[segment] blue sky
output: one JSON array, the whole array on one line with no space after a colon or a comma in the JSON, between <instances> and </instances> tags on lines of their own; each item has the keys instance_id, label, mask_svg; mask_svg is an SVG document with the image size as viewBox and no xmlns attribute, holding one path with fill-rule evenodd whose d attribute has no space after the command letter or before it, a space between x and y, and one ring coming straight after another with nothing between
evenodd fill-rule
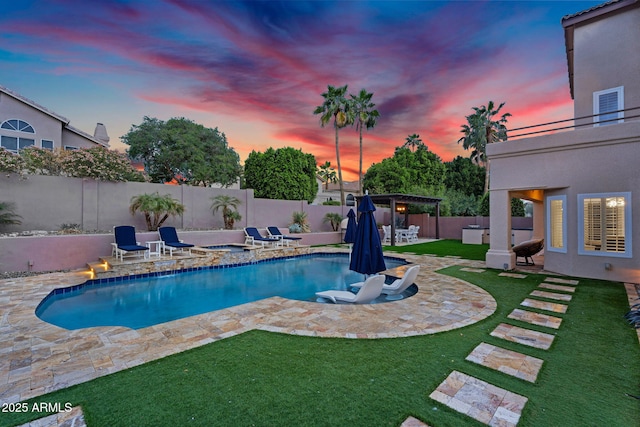
<instances>
[{"instance_id":1,"label":"blue sky","mask_svg":"<svg viewBox=\"0 0 640 427\"><path fill-rule=\"evenodd\" d=\"M319 117L312 114L328 85L349 85L349 92L356 94L362 87L374 93L373 100L381 115L378 126L364 134L364 167L391 155L409 134L418 133L430 149L447 161L458 155L468 156L456 141L470 109L490 101L507 103L502 111L511 113L508 128L573 117L573 107L569 92L563 32L561 18L601 3L592 1L241 1L124 0L108 1L61 0L17 1L4 5L0 20L0 84L70 119L72 125L92 134L96 121L106 124L113 148L125 149L118 139L146 116L159 118L186 117L209 127L219 127L243 161L251 150L291 146L315 155L318 163L336 162L332 128L320 128ZM341 158L346 179L356 179L359 140L354 128L340 131Z\"/></svg>"}]
</instances>

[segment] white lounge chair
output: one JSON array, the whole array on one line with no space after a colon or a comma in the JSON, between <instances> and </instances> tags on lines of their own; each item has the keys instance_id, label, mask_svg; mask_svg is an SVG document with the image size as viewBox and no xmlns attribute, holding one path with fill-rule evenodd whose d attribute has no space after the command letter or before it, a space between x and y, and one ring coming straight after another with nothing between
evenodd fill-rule
<instances>
[{"instance_id":1,"label":"white lounge chair","mask_svg":"<svg viewBox=\"0 0 640 427\"><path fill-rule=\"evenodd\" d=\"M385 276L383 275L374 275L365 280L357 294L354 294L348 291L331 290L319 292L316 293L316 296L328 299L335 303L339 301L357 304L365 304L371 302L380 295L384 284Z\"/></svg>"},{"instance_id":2,"label":"white lounge chair","mask_svg":"<svg viewBox=\"0 0 640 427\"><path fill-rule=\"evenodd\" d=\"M386 284L383 285L381 293L388 295L395 295L399 294L403 292L410 286L414 283L416 279L419 272L420 266L418 265L414 265L406 270L406 271L402 278L396 279L393 283L388 285ZM359 288L363 286L363 282L355 283L349 286L353 288Z\"/></svg>"}]
</instances>

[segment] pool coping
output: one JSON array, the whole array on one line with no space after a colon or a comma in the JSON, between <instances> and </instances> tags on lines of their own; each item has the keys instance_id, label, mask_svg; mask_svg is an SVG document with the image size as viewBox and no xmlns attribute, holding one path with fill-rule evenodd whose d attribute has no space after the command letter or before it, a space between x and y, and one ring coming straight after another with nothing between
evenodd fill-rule
<instances>
[{"instance_id":1,"label":"pool coping","mask_svg":"<svg viewBox=\"0 0 640 427\"><path fill-rule=\"evenodd\" d=\"M484 266L480 261L402 254L402 258L422 266L416 283L420 291L411 298L384 304L364 305L341 305L323 304L274 297L136 330L123 327L100 327L71 331L46 323L35 316L35 308L55 287L76 285L87 280L88 276L79 272L51 274L26 278L0 280L0 307L3 313L0 323L0 333L4 339L0 343L0 402L15 402L63 388L255 329L305 336L379 339L431 334L471 325L491 315L496 309L496 302L485 290L459 279L439 274L434 271L451 265ZM319 252L347 252L343 249L322 247L313 250Z\"/></svg>"}]
</instances>

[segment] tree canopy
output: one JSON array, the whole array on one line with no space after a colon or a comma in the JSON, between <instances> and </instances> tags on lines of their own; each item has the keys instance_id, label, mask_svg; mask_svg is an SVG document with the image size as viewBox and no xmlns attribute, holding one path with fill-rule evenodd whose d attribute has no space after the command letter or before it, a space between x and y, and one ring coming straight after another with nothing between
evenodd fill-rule
<instances>
[{"instance_id":1,"label":"tree canopy","mask_svg":"<svg viewBox=\"0 0 640 427\"><path fill-rule=\"evenodd\" d=\"M450 162L444 162L447 171L445 181L445 185L447 189L459 191L464 195L481 196L484 191L485 168L477 165L471 159L458 156Z\"/></svg>"},{"instance_id":2,"label":"tree canopy","mask_svg":"<svg viewBox=\"0 0 640 427\"><path fill-rule=\"evenodd\" d=\"M439 156L432 152L424 145L418 145L414 153L408 147L396 147L393 157L383 159L380 163L374 163L367 171L364 178L364 188L369 190L373 193L416 193L417 189L433 194L439 194L444 190L445 167Z\"/></svg>"},{"instance_id":3,"label":"tree canopy","mask_svg":"<svg viewBox=\"0 0 640 427\"><path fill-rule=\"evenodd\" d=\"M310 204L315 198L318 190L316 180L316 160L312 154L305 154L301 150L288 147L274 149L270 147L264 153L252 151L245 162L244 175L246 187L254 189L255 197L262 198L292 200L307 200Z\"/></svg>"},{"instance_id":4,"label":"tree canopy","mask_svg":"<svg viewBox=\"0 0 640 427\"><path fill-rule=\"evenodd\" d=\"M225 134L220 132L218 128L210 129L185 118L173 118L165 121L145 116L141 124L132 126L128 133L120 139L129 146L127 152L130 157L144 162L146 172L153 182L162 183L174 180L180 184L200 186L208 186L216 182L226 187L236 182L242 172L238 154L228 145Z\"/></svg>"}]
</instances>

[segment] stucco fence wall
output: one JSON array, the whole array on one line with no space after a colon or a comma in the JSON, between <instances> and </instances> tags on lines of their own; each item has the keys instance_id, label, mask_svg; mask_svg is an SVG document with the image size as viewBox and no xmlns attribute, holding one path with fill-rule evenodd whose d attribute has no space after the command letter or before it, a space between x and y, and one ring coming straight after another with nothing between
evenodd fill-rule
<instances>
[{"instance_id":1,"label":"stucco fence wall","mask_svg":"<svg viewBox=\"0 0 640 427\"><path fill-rule=\"evenodd\" d=\"M100 258L111 254L111 244L114 240L112 234L85 234L83 235L58 235L23 237L0 237L0 272L35 271L47 271L65 269L75 269L84 268L88 262L95 262ZM231 243L244 243L244 230L215 230L213 231L181 231L178 236L186 242L201 246ZM308 245L316 245L340 243L342 232L320 232L318 233L303 233L296 235L303 238L299 244ZM136 237L141 243L158 240L157 232L137 232Z\"/></svg>"}]
</instances>

